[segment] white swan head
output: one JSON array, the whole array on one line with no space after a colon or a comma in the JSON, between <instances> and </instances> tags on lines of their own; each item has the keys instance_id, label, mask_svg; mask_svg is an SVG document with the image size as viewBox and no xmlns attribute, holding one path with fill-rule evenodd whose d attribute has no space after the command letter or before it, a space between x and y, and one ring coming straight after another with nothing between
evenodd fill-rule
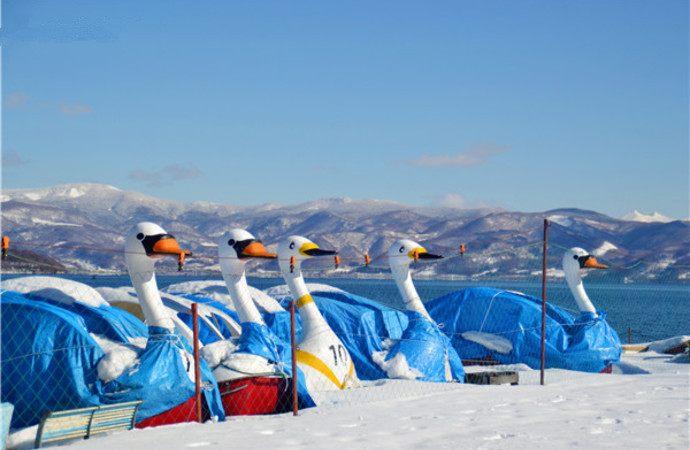
<instances>
[{"instance_id":1,"label":"white swan head","mask_svg":"<svg viewBox=\"0 0 690 450\"><path fill-rule=\"evenodd\" d=\"M604 269L608 268L607 266L598 262L595 257L585 250L577 246L566 251L563 256L562 263L563 269L566 274L575 274L579 275L580 269Z\"/></svg>"},{"instance_id":2,"label":"white swan head","mask_svg":"<svg viewBox=\"0 0 690 450\"><path fill-rule=\"evenodd\" d=\"M294 264L297 268L301 262L312 257L332 255L336 255L338 251L332 250L326 250L322 249L314 242L304 237L294 235L286 238L279 244L277 253L281 270L285 272L290 270L290 265Z\"/></svg>"},{"instance_id":3,"label":"white swan head","mask_svg":"<svg viewBox=\"0 0 690 450\"><path fill-rule=\"evenodd\" d=\"M595 314L597 313L596 309L585 291L580 273L580 269L606 269L607 267L597 261L595 257L590 254L582 248L575 247L566 251L562 259L562 263L566 281L577 304L580 311Z\"/></svg>"},{"instance_id":4,"label":"white swan head","mask_svg":"<svg viewBox=\"0 0 690 450\"><path fill-rule=\"evenodd\" d=\"M277 254L268 251L261 241L257 239L254 235L243 229L236 228L224 233L218 240L218 252L221 270L224 273L243 273L245 264L252 259L275 259Z\"/></svg>"},{"instance_id":5,"label":"white swan head","mask_svg":"<svg viewBox=\"0 0 690 450\"><path fill-rule=\"evenodd\" d=\"M125 257L127 264L130 269L141 270L152 270L155 261L166 256L175 256L179 258L191 254L188 250L181 249L177 240L158 225L150 222L141 222L131 229L125 240Z\"/></svg>"},{"instance_id":6,"label":"white swan head","mask_svg":"<svg viewBox=\"0 0 690 450\"><path fill-rule=\"evenodd\" d=\"M400 267L404 268L408 267L414 261L418 259L423 260L432 260L444 258L443 256L428 252L425 248L416 242L408 239L401 239L393 243L388 250L388 257L391 268L396 268Z\"/></svg>"}]
</instances>

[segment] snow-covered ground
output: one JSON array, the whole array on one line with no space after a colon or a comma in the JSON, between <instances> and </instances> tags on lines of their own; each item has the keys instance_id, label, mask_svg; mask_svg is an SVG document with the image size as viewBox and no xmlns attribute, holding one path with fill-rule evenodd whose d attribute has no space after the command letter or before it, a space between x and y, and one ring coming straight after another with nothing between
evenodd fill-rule
<instances>
[{"instance_id":1,"label":"snow-covered ground","mask_svg":"<svg viewBox=\"0 0 690 450\"><path fill-rule=\"evenodd\" d=\"M202 448L207 449L245 448L514 448L689 448L690 364L679 362L679 358L648 352L624 355L622 369L629 374L600 375L554 370L547 371L547 386L538 386L538 371L521 371L519 386L485 386L420 383L412 381L392 380L345 392L330 405L303 411L295 418L289 414L257 417L234 417L223 423L187 424L118 433L72 444L74 449L124 449L133 450Z\"/></svg>"}]
</instances>

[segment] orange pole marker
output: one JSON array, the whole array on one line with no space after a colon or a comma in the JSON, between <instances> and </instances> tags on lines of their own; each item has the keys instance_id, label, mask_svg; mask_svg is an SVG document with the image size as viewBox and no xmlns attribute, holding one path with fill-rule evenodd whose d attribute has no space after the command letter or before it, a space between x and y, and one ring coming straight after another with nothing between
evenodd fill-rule
<instances>
[{"instance_id":1,"label":"orange pole marker","mask_svg":"<svg viewBox=\"0 0 690 450\"><path fill-rule=\"evenodd\" d=\"M296 261L295 256L291 256L290 259L290 273L292 273L294 272L295 264Z\"/></svg>"},{"instance_id":2,"label":"orange pole marker","mask_svg":"<svg viewBox=\"0 0 690 450\"><path fill-rule=\"evenodd\" d=\"M461 244L459 250L461 256L465 256L464 255L466 251L466 246L465 244Z\"/></svg>"},{"instance_id":3,"label":"orange pole marker","mask_svg":"<svg viewBox=\"0 0 690 450\"><path fill-rule=\"evenodd\" d=\"M334 263L335 269L338 269L340 264L341 260L339 255L335 255L334 258Z\"/></svg>"},{"instance_id":4,"label":"orange pole marker","mask_svg":"<svg viewBox=\"0 0 690 450\"><path fill-rule=\"evenodd\" d=\"M6 258L9 248L10 243L10 239L8 235L3 235L1 239L1 258L4 260Z\"/></svg>"},{"instance_id":5,"label":"orange pole marker","mask_svg":"<svg viewBox=\"0 0 690 450\"><path fill-rule=\"evenodd\" d=\"M364 255L365 266L368 267L370 265L371 261L371 259L368 253Z\"/></svg>"}]
</instances>

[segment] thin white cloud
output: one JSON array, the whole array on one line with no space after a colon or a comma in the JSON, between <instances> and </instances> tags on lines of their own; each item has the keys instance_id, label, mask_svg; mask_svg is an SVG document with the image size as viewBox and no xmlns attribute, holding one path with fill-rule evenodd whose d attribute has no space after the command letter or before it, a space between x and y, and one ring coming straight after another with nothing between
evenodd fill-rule
<instances>
[{"instance_id":1,"label":"thin white cloud","mask_svg":"<svg viewBox=\"0 0 690 450\"><path fill-rule=\"evenodd\" d=\"M436 206L448 208L466 209L483 208L491 207L483 202L475 201L467 199L464 195L457 193L446 193L441 195L440 195L433 198L433 202Z\"/></svg>"},{"instance_id":2,"label":"thin white cloud","mask_svg":"<svg viewBox=\"0 0 690 450\"><path fill-rule=\"evenodd\" d=\"M25 93L19 91L15 91L7 94L4 98L3 104L7 108L19 108L26 105L28 99Z\"/></svg>"},{"instance_id":3,"label":"thin white cloud","mask_svg":"<svg viewBox=\"0 0 690 450\"><path fill-rule=\"evenodd\" d=\"M17 152L13 150L9 150L11 151L6 151L2 153L2 165L4 168L9 167L14 167L23 165L28 162Z\"/></svg>"},{"instance_id":4,"label":"thin white cloud","mask_svg":"<svg viewBox=\"0 0 690 450\"><path fill-rule=\"evenodd\" d=\"M92 113L92 109L89 105L77 103L71 104L61 103L58 108L59 112L64 115L83 115Z\"/></svg>"},{"instance_id":5,"label":"thin white cloud","mask_svg":"<svg viewBox=\"0 0 690 450\"><path fill-rule=\"evenodd\" d=\"M202 171L193 165L171 164L160 169L151 171L141 170L135 170L129 173L128 178L134 181L145 183L148 187L160 187L173 184L173 182L190 180L199 178L203 175Z\"/></svg>"},{"instance_id":6,"label":"thin white cloud","mask_svg":"<svg viewBox=\"0 0 690 450\"><path fill-rule=\"evenodd\" d=\"M507 147L500 146L492 144L485 144L473 147L465 151L453 154L434 154L436 155L424 154L416 159L407 162L411 165L425 167L469 167L479 165L484 163L491 157L508 151Z\"/></svg>"}]
</instances>

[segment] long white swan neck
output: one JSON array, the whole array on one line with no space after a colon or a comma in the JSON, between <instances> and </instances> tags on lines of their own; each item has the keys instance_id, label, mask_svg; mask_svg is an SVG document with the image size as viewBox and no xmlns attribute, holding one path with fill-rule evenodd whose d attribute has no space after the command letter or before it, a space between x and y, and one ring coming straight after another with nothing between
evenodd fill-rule
<instances>
[{"instance_id":1,"label":"long white swan neck","mask_svg":"<svg viewBox=\"0 0 690 450\"><path fill-rule=\"evenodd\" d=\"M415 311L430 319L431 318L426 308L422 302L418 294L413 282L409 265L396 264L392 264L391 267L392 274L404 302L407 310Z\"/></svg>"},{"instance_id":2,"label":"long white swan neck","mask_svg":"<svg viewBox=\"0 0 690 450\"><path fill-rule=\"evenodd\" d=\"M302 321L303 335L311 333L318 332L323 329L330 329L326 321L321 314L308 289L301 273L299 263L297 263L292 273L288 270L282 270L283 277L290 290L292 296L296 303Z\"/></svg>"},{"instance_id":3,"label":"long white swan neck","mask_svg":"<svg viewBox=\"0 0 690 450\"><path fill-rule=\"evenodd\" d=\"M160 296L157 284L153 263L148 268L141 268L128 264L128 270L134 288L135 288L140 305L141 305L145 320L148 326L155 326L165 328L170 330L174 330L175 326L169 312L165 307Z\"/></svg>"},{"instance_id":4,"label":"long white swan neck","mask_svg":"<svg viewBox=\"0 0 690 450\"><path fill-rule=\"evenodd\" d=\"M578 306L579 312L588 312L596 315L597 313L596 309L587 294L584 287L582 279L578 269L570 270L567 268L564 270L567 283Z\"/></svg>"},{"instance_id":5,"label":"long white swan neck","mask_svg":"<svg viewBox=\"0 0 690 450\"><path fill-rule=\"evenodd\" d=\"M249 322L259 324L264 324L263 319L253 300L246 280L246 276L244 270L240 273L233 271L229 271L223 270L222 275L231 298L241 323Z\"/></svg>"}]
</instances>

